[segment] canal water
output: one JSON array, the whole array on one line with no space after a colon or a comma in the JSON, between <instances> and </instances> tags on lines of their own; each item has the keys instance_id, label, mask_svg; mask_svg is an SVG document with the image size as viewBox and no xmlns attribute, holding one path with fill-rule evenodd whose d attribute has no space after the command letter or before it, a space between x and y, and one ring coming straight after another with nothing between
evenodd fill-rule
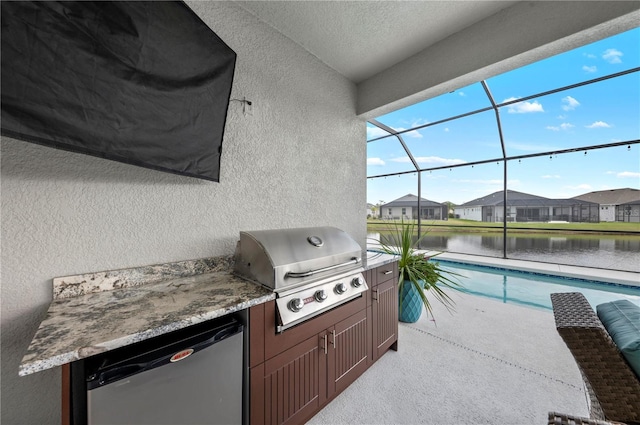
<instances>
[{"instance_id":1,"label":"canal water","mask_svg":"<svg viewBox=\"0 0 640 425\"><path fill-rule=\"evenodd\" d=\"M640 272L640 236L578 235L561 236L557 235L536 235L534 236L507 236L507 258L590 267L636 272ZM479 234L433 233L428 235L422 240L421 248L431 250L503 258L503 236L499 234L491 234L487 235ZM381 233L370 232L367 236L370 240L380 240Z\"/></svg>"}]
</instances>

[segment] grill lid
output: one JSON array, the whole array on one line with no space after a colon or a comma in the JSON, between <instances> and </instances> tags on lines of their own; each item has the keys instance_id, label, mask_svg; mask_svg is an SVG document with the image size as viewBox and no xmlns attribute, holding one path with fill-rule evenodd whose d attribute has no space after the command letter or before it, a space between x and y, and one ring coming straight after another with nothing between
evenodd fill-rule
<instances>
[{"instance_id":1,"label":"grill lid","mask_svg":"<svg viewBox=\"0 0 640 425\"><path fill-rule=\"evenodd\" d=\"M289 229L280 229L253 231L241 231L237 247L234 272L255 281L274 290L295 287L360 267L362 252L360 245L347 233L335 227L326 226Z\"/></svg>"}]
</instances>

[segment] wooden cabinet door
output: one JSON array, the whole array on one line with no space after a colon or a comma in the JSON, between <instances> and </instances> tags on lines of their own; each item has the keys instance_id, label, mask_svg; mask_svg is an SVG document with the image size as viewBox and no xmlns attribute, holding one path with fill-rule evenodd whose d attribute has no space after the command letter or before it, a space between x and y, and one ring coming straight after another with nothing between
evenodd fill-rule
<instances>
[{"instance_id":1,"label":"wooden cabinet door","mask_svg":"<svg viewBox=\"0 0 640 425\"><path fill-rule=\"evenodd\" d=\"M372 279L374 287L383 283L389 280L393 279L397 280L399 271L398 270L398 262L394 260L394 262L372 269Z\"/></svg>"},{"instance_id":2,"label":"wooden cabinet door","mask_svg":"<svg viewBox=\"0 0 640 425\"><path fill-rule=\"evenodd\" d=\"M252 399L254 395L258 401L262 395L263 403L252 403L251 423L276 424L290 424L301 423L313 414L326 399L326 359L325 348L328 344L326 332L322 332L287 350L269 360L264 363L264 368L260 367L252 369L252 373L259 373L263 371L262 388L252 388ZM252 378L252 383L260 380ZM264 410L260 412L261 404Z\"/></svg>"},{"instance_id":3,"label":"wooden cabinet door","mask_svg":"<svg viewBox=\"0 0 640 425\"><path fill-rule=\"evenodd\" d=\"M363 274L369 288L369 291L374 287L376 286L376 283L374 279L374 275L372 270L366 270ZM371 307L371 297L367 295L371 292L365 292L366 300L366 307L369 308Z\"/></svg>"},{"instance_id":4,"label":"wooden cabinet door","mask_svg":"<svg viewBox=\"0 0 640 425\"><path fill-rule=\"evenodd\" d=\"M397 342L398 336L398 291L395 277L380 284L372 290L372 306L373 344L373 361L376 361L380 356Z\"/></svg>"},{"instance_id":5,"label":"wooden cabinet door","mask_svg":"<svg viewBox=\"0 0 640 425\"><path fill-rule=\"evenodd\" d=\"M371 333L371 321L368 313L370 309L364 309L359 312L329 328L328 333L329 347L327 372L328 376L328 396L330 397L342 391L354 381L367 369L372 354Z\"/></svg>"}]
</instances>

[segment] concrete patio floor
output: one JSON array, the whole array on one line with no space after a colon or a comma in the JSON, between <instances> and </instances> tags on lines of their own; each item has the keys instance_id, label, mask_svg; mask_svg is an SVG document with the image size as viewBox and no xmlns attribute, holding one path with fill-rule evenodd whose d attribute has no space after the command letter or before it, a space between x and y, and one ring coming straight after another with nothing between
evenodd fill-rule
<instances>
[{"instance_id":1,"label":"concrete patio floor","mask_svg":"<svg viewBox=\"0 0 640 425\"><path fill-rule=\"evenodd\" d=\"M310 424L546 424L548 411L557 411L588 417L588 408L580 374L574 360L556 330L552 312L509 304L482 297L453 292L457 310L451 315L442 305L434 304L435 323L424 314L417 323L399 325L399 350L388 352L355 382L312 419Z\"/></svg>"}]
</instances>

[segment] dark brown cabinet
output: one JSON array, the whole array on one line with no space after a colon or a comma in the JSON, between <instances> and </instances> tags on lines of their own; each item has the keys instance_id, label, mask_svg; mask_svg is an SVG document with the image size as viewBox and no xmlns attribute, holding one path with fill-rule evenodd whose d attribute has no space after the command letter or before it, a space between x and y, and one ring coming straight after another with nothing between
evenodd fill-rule
<instances>
[{"instance_id":1,"label":"dark brown cabinet","mask_svg":"<svg viewBox=\"0 0 640 425\"><path fill-rule=\"evenodd\" d=\"M264 363L264 371L259 369L255 371L258 375L263 375L262 383L264 395L264 418L259 421L265 424L276 424L299 423L314 413L326 399L326 355L323 348L319 342L321 339L326 341L326 333L321 336L314 336L270 359Z\"/></svg>"},{"instance_id":2,"label":"dark brown cabinet","mask_svg":"<svg viewBox=\"0 0 640 425\"><path fill-rule=\"evenodd\" d=\"M374 269L373 274L371 288L373 333L372 337L373 343L373 361L375 361L390 348L397 351L398 329L398 271L397 262Z\"/></svg>"},{"instance_id":3,"label":"dark brown cabinet","mask_svg":"<svg viewBox=\"0 0 640 425\"><path fill-rule=\"evenodd\" d=\"M325 403L353 382L369 366L372 353L370 311L366 307L366 298L362 297L279 334L275 334L275 320L256 325L260 329L250 328L252 346L254 333L264 330L264 363L258 363L262 355L261 350L251 347L250 362L250 423L255 424L290 424L303 423L316 413ZM257 317L274 318L275 306L273 302L250 308L251 324L258 323Z\"/></svg>"},{"instance_id":4,"label":"dark brown cabinet","mask_svg":"<svg viewBox=\"0 0 640 425\"><path fill-rule=\"evenodd\" d=\"M372 350L371 337L371 321L368 309L365 309L340 322L330 329L327 336L328 342L327 356L328 366L328 396L330 397L344 390L366 370L371 362Z\"/></svg>"},{"instance_id":5,"label":"dark brown cabinet","mask_svg":"<svg viewBox=\"0 0 640 425\"><path fill-rule=\"evenodd\" d=\"M306 422L327 403L351 384L378 358L389 348L395 348L397 343L397 262L364 273L371 290L358 298L279 334L275 332L276 314L275 301L252 307L249 312L250 328L250 424L297 424Z\"/></svg>"}]
</instances>

